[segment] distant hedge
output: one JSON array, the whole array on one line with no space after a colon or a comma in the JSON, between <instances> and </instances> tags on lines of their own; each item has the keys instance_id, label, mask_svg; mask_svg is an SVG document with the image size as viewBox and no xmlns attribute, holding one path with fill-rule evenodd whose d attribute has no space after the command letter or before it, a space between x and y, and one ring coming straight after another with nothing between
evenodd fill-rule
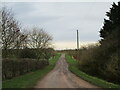
<instances>
[{"instance_id":1,"label":"distant hedge","mask_svg":"<svg viewBox=\"0 0 120 90\"><path fill-rule=\"evenodd\" d=\"M40 69L44 67L49 64L48 61L49 60L42 60L28 59L17 59L19 60L13 59L3 59L2 62L2 78L3 80L10 79L17 76L25 74L25 73Z\"/></svg>"},{"instance_id":2,"label":"distant hedge","mask_svg":"<svg viewBox=\"0 0 120 90\"><path fill-rule=\"evenodd\" d=\"M25 58L38 59L49 59L53 54L54 56L54 49L52 48L44 48L40 49L32 48L26 48L22 49L6 49L8 50L2 49L2 58Z\"/></svg>"}]
</instances>

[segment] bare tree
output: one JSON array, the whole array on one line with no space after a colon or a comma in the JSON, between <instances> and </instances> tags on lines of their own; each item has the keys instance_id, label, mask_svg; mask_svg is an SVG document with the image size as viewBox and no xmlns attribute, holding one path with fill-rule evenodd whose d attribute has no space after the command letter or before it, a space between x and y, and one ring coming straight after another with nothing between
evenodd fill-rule
<instances>
[{"instance_id":1,"label":"bare tree","mask_svg":"<svg viewBox=\"0 0 120 90\"><path fill-rule=\"evenodd\" d=\"M32 29L32 32L30 32L29 37L28 35L29 41L28 45L32 48L38 48L36 49L43 48L48 48L51 44L50 43L52 40L52 36L51 36L46 32L42 29L35 27Z\"/></svg>"},{"instance_id":2,"label":"bare tree","mask_svg":"<svg viewBox=\"0 0 120 90\"><path fill-rule=\"evenodd\" d=\"M14 40L13 44L13 48L18 49L20 49L21 47L21 49L27 46L24 44L26 44L27 36L27 34L20 33L18 37L15 39Z\"/></svg>"},{"instance_id":3,"label":"bare tree","mask_svg":"<svg viewBox=\"0 0 120 90\"><path fill-rule=\"evenodd\" d=\"M2 14L1 17L1 28L2 38L1 36L3 46L1 47L6 50L12 48L19 48L22 41L24 41L26 38L26 36L21 33L20 30L20 25L17 20L14 19L14 16L12 12L10 11L12 10L10 10L5 7L3 7L1 13Z\"/></svg>"},{"instance_id":4,"label":"bare tree","mask_svg":"<svg viewBox=\"0 0 120 90\"><path fill-rule=\"evenodd\" d=\"M1 38L2 44L2 49L6 51L5 52L6 56L4 57L6 57L8 53L7 50L10 49L19 49L21 46L22 42L24 42L27 37L27 36L22 33L21 33L20 29L21 30L19 22L14 18L14 15L11 10L6 8L7 7L3 7L1 11L0 10L1 14L0 24L1 22L0 27Z\"/></svg>"},{"instance_id":5,"label":"bare tree","mask_svg":"<svg viewBox=\"0 0 120 90\"><path fill-rule=\"evenodd\" d=\"M40 59L43 58L41 59L45 58L46 54L46 49L50 47L52 39L52 36L51 36L46 32L42 29L35 27L34 27L31 32L30 32L28 37L29 41L28 42L28 46L35 49L37 51L35 53L38 59Z\"/></svg>"}]
</instances>

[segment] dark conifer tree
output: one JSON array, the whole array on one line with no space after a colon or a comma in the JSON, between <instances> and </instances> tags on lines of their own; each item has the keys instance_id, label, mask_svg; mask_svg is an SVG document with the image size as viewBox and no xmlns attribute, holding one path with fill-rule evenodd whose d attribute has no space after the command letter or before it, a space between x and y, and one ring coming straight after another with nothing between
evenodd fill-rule
<instances>
[{"instance_id":1,"label":"dark conifer tree","mask_svg":"<svg viewBox=\"0 0 120 90\"><path fill-rule=\"evenodd\" d=\"M110 8L110 11L106 13L106 15L108 18L109 19L104 19L104 24L101 30L100 31L100 37L104 38L102 40L106 39L113 31L113 30L117 30L115 29L119 27L120 29L120 2L117 3L119 4L114 3L112 4L112 8Z\"/></svg>"}]
</instances>

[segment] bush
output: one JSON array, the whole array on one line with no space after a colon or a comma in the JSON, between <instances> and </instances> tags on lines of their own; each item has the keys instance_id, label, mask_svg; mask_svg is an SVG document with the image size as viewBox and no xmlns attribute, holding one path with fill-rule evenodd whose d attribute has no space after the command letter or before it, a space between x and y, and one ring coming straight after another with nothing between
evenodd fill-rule
<instances>
[{"instance_id":1,"label":"bush","mask_svg":"<svg viewBox=\"0 0 120 90\"><path fill-rule=\"evenodd\" d=\"M28 59L18 59L20 60L12 59L3 59L2 64L3 65L2 70L2 76L3 80L10 79L12 78L26 73L29 72L40 69L46 66L47 64L48 66L48 61L46 60L42 60Z\"/></svg>"},{"instance_id":2,"label":"bush","mask_svg":"<svg viewBox=\"0 0 120 90\"><path fill-rule=\"evenodd\" d=\"M120 81L120 62L119 53L117 47L117 41L113 40L114 41L109 41L109 38L107 41L103 42L101 46L92 48L89 48L81 52L81 54L79 58L80 62L79 60L79 69L91 75L96 76L98 77L114 83L118 84L120 83L119 79Z\"/></svg>"},{"instance_id":3,"label":"bush","mask_svg":"<svg viewBox=\"0 0 120 90\"><path fill-rule=\"evenodd\" d=\"M101 70L102 73L103 71L104 78L108 80L109 81L113 81L111 82L117 83L115 82L119 83L120 77L120 64L119 66L120 59L118 59L118 53L113 53L115 54L112 54L109 60L109 61L106 65L106 66L105 70ZM109 73L109 74L108 75L108 73Z\"/></svg>"},{"instance_id":4,"label":"bush","mask_svg":"<svg viewBox=\"0 0 120 90\"><path fill-rule=\"evenodd\" d=\"M21 49L20 53L19 54L19 58L31 58L36 59L37 57L36 53L34 52L36 51L28 48L24 48L26 49Z\"/></svg>"},{"instance_id":5,"label":"bush","mask_svg":"<svg viewBox=\"0 0 120 90\"><path fill-rule=\"evenodd\" d=\"M97 45L96 47L92 48L85 49L85 50L81 52L81 54L79 58L79 69L81 69L83 71L92 75L98 75L99 71L98 73L98 67L100 63L98 64L97 60L96 62L96 57L98 57L97 52L99 52L98 49ZM97 53L94 53L95 52Z\"/></svg>"},{"instance_id":6,"label":"bush","mask_svg":"<svg viewBox=\"0 0 120 90\"><path fill-rule=\"evenodd\" d=\"M2 49L2 57L5 58L25 58L38 59L38 60L41 59L47 59L47 60L52 56L54 55L54 49L50 48L42 48L44 49L40 48L41 49L33 48L27 48L27 47L23 49L10 49L6 50Z\"/></svg>"}]
</instances>

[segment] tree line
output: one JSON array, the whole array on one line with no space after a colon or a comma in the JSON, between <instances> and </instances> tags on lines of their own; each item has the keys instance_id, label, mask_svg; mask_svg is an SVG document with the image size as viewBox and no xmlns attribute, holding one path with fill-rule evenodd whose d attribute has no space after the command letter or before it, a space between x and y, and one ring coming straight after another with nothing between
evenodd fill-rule
<instances>
[{"instance_id":1,"label":"tree line","mask_svg":"<svg viewBox=\"0 0 120 90\"><path fill-rule=\"evenodd\" d=\"M10 79L17 76L22 75L29 72L44 68L47 65L49 65L49 58L54 55L53 53L54 49L51 46L52 36L45 31L44 29L37 27L29 28L31 29L25 28L23 31L23 29L18 21L16 20L14 15L12 11L6 7L3 7L0 11L1 15L0 22L0 28L1 38L0 43L2 46L2 80L5 80Z\"/></svg>"},{"instance_id":2,"label":"tree line","mask_svg":"<svg viewBox=\"0 0 120 90\"><path fill-rule=\"evenodd\" d=\"M1 34L1 41L3 54L3 58L6 58L10 56L10 52L8 52L14 50L16 54L17 53L21 50L20 49L30 48L28 49L36 49L36 52L33 52L37 55L37 59L38 58L42 57L39 55L43 53L40 52L45 49L50 48L51 43L52 39L53 39L51 35L50 35L43 29L38 27L34 27L28 30L27 28L25 29L24 30L25 31L24 33L22 28L20 24L14 17L14 15L12 11L6 7L3 7L1 11L0 11L2 15L1 16L1 26L0 30ZM13 50L10 50L11 49Z\"/></svg>"},{"instance_id":3,"label":"tree line","mask_svg":"<svg viewBox=\"0 0 120 90\"><path fill-rule=\"evenodd\" d=\"M78 51L72 51L74 50L69 51L71 55L72 55L78 60L79 60L78 68L83 71L87 73L88 74L101 78L110 82L111 82L115 83L120 84L120 51L120 42L119 44L120 38L119 39L120 33L120 2L116 3L113 3L112 6L108 12L106 12L107 20L105 17L104 22L104 24L100 31L99 30L100 34L101 40L99 40L99 45L90 46L87 48L83 48Z\"/></svg>"}]
</instances>

